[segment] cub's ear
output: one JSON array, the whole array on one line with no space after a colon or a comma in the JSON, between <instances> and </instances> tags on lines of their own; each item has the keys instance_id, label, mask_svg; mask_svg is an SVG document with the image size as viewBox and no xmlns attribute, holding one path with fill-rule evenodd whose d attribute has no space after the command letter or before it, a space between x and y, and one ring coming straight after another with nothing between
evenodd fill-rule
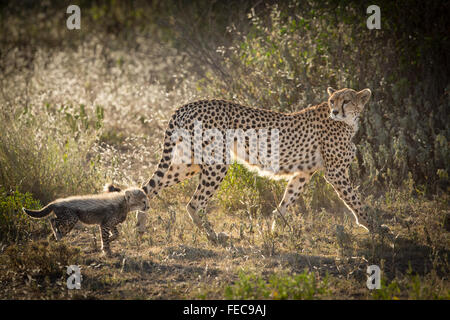
<instances>
[{"instance_id":1,"label":"cub's ear","mask_svg":"<svg viewBox=\"0 0 450 320\"><path fill-rule=\"evenodd\" d=\"M369 100L371 96L371 90L367 88L362 90L357 93L357 100L359 105L364 106Z\"/></svg>"},{"instance_id":2,"label":"cub's ear","mask_svg":"<svg viewBox=\"0 0 450 320\"><path fill-rule=\"evenodd\" d=\"M126 190L125 193L125 197L128 202L131 198L132 196L132 191L128 190Z\"/></svg>"},{"instance_id":3,"label":"cub's ear","mask_svg":"<svg viewBox=\"0 0 450 320\"><path fill-rule=\"evenodd\" d=\"M327 89L327 93L328 93L330 97L336 90L331 87L328 87Z\"/></svg>"},{"instance_id":4,"label":"cub's ear","mask_svg":"<svg viewBox=\"0 0 450 320\"><path fill-rule=\"evenodd\" d=\"M121 190L121 189L117 187L112 184L106 184L104 187L104 192L120 192Z\"/></svg>"}]
</instances>

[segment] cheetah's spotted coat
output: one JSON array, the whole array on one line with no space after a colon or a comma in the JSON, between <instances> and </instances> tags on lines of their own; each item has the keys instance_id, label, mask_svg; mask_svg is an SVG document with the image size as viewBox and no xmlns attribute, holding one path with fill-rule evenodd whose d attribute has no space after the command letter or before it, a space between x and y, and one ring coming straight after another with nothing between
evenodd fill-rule
<instances>
[{"instance_id":1,"label":"cheetah's spotted coat","mask_svg":"<svg viewBox=\"0 0 450 320\"><path fill-rule=\"evenodd\" d=\"M201 122L203 130L216 129L225 137L227 129L256 129L278 129L279 137L279 172L271 172L274 177L281 176L289 179L283 198L277 209L283 216L289 206L296 200L313 173L318 170L323 170L327 181L332 184L337 193L353 213L357 224L371 230L373 229L372 220L362 208L360 197L350 183L348 169L351 162L355 155L355 147L351 140L358 128L359 117L371 94L369 88L359 92L349 89L336 90L328 88L329 98L327 102L289 114L248 107L222 100L203 100L187 104L176 110L170 120L164 137L163 154L155 173L143 187L150 199L163 189L198 174L200 178L198 186L187 207L187 211L196 225L204 229L209 240L215 242L226 239L226 235L215 233L206 219L200 215L226 175L228 167L227 162L220 163L200 164L189 163L185 164L175 163L173 157L176 146L180 141L172 138L177 129L183 129L188 131L194 142L186 156L193 158L195 145L200 145L204 150L213 146L213 140L207 141L198 132L195 138L195 122ZM266 143L270 157L271 143L268 135L258 133L258 140ZM245 147L247 155L251 141L246 140ZM227 152L225 143L223 153Z\"/></svg>"}]
</instances>

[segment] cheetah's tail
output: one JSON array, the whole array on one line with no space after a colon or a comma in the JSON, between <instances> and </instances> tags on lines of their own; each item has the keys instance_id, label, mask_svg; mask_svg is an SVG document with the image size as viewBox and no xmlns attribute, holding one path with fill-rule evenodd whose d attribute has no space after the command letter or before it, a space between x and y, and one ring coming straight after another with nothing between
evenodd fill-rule
<instances>
[{"instance_id":1,"label":"cheetah's tail","mask_svg":"<svg viewBox=\"0 0 450 320\"><path fill-rule=\"evenodd\" d=\"M155 172L148 182L143 185L142 188L149 197L152 197L158 194L159 182L164 176L168 170L172 160L173 151L176 146L176 142L172 138L174 132L175 124L175 120L173 117L169 122L168 127L165 132L163 143L163 153L157 168Z\"/></svg>"},{"instance_id":2,"label":"cheetah's tail","mask_svg":"<svg viewBox=\"0 0 450 320\"><path fill-rule=\"evenodd\" d=\"M42 218L47 216L51 213L53 209L53 205L51 204L49 204L40 210L31 210L23 208L22 209L25 213L33 218Z\"/></svg>"}]
</instances>

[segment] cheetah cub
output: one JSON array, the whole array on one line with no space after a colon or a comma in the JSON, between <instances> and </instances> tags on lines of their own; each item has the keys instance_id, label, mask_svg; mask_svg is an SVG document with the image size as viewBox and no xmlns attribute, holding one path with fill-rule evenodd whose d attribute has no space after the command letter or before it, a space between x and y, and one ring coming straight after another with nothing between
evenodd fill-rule
<instances>
[{"instance_id":1,"label":"cheetah cub","mask_svg":"<svg viewBox=\"0 0 450 320\"><path fill-rule=\"evenodd\" d=\"M148 221L147 213L139 210L137 211L136 212L136 222L137 220L136 226L136 230L140 238L144 235L147 230L147 219ZM106 184L104 187L103 191L106 192L119 192L123 189L112 184Z\"/></svg>"},{"instance_id":2,"label":"cheetah cub","mask_svg":"<svg viewBox=\"0 0 450 320\"><path fill-rule=\"evenodd\" d=\"M40 210L30 210L23 208L24 212L33 218L42 218L48 216L51 212L55 212L56 218L51 218L51 227L57 242L65 235L68 234L79 220L84 223L90 225L95 224L99 225L101 233L102 248L102 252L109 256L111 255L110 242L118 238L118 234L117 225L125 221L128 212L136 210L141 210L145 211L149 208L146 194L141 188L129 188L128 189L95 195L74 196L53 201Z\"/></svg>"}]
</instances>

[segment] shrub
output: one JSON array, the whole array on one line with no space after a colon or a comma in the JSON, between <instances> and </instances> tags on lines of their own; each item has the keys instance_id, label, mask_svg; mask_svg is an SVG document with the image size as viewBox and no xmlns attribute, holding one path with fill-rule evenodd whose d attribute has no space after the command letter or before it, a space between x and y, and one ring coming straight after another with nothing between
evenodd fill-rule
<instances>
[{"instance_id":1,"label":"shrub","mask_svg":"<svg viewBox=\"0 0 450 320\"><path fill-rule=\"evenodd\" d=\"M283 197L284 191L286 184L286 180L273 180L269 178L259 176L254 172L249 171L242 164L234 163L230 166L226 176L218 191L217 196L220 206L227 212L236 212L243 211L252 214L253 218L260 214L263 216L270 216ZM310 183L306 186L303 193L305 202L311 210L316 211L323 209L330 209L339 211L348 210L335 192L332 186L327 183L323 177L323 173L316 173L311 179Z\"/></svg>"},{"instance_id":2,"label":"shrub","mask_svg":"<svg viewBox=\"0 0 450 320\"><path fill-rule=\"evenodd\" d=\"M277 204L275 200L281 200L283 193L285 182L271 180L267 178L259 176L255 173L247 170L242 164L237 163L233 163L229 168L227 175L221 185L217 194L217 197L222 208L228 212L236 212L242 210L248 210L251 214L256 215L256 210L259 210L262 215L266 216L270 214Z\"/></svg>"},{"instance_id":3,"label":"shrub","mask_svg":"<svg viewBox=\"0 0 450 320\"><path fill-rule=\"evenodd\" d=\"M381 288L372 292L372 298L379 300L397 300L403 298L417 300L446 300L450 299L450 291L444 281L435 277L435 275L431 274L423 277L416 275L409 274L407 277L400 279L394 279L388 285L383 277L381 281Z\"/></svg>"},{"instance_id":4,"label":"shrub","mask_svg":"<svg viewBox=\"0 0 450 320\"><path fill-rule=\"evenodd\" d=\"M39 201L32 198L31 193L21 193L17 190L8 193L4 188L0 188L0 241L9 242L16 242L25 240L29 238L32 232L39 230L44 232L47 225L45 221L33 220L22 211L22 207L33 209L39 209L41 206Z\"/></svg>"},{"instance_id":5,"label":"shrub","mask_svg":"<svg viewBox=\"0 0 450 320\"><path fill-rule=\"evenodd\" d=\"M294 299L314 299L324 295L328 292L328 276L321 280L317 280L316 275L305 270L304 272L293 276L282 274L272 274L269 278L268 282L261 277L253 274L247 274L243 272L239 272L239 280L231 286L225 288L225 299L273 299L277 300Z\"/></svg>"}]
</instances>

